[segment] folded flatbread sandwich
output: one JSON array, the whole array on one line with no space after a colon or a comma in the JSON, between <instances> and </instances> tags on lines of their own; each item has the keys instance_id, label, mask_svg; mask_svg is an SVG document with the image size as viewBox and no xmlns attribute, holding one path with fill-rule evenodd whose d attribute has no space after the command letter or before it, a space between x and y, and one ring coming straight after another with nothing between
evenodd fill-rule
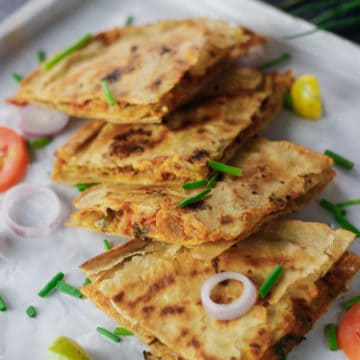
<instances>
[{"instance_id":1,"label":"folded flatbread sandwich","mask_svg":"<svg viewBox=\"0 0 360 360\"><path fill-rule=\"evenodd\" d=\"M223 93L209 97L204 94L205 98L189 104L166 117L163 124L117 124L109 123L104 120L92 120L76 132L69 141L57 150L52 179L59 182L70 183L133 183L144 184L180 183L209 177L207 160L210 156L213 160L226 161L253 135L266 126L282 108L283 100L291 85L293 79L290 72L279 74L263 74L255 69L243 68L235 68L228 71L208 88L208 92L212 93L217 89Z\"/></svg>"},{"instance_id":2,"label":"folded flatbread sandwich","mask_svg":"<svg viewBox=\"0 0 360 360\"><path fill-rule=\"evenodd\" d=\"M100 118L119 123L160 122L162 117L190 99L210 80L226 68L233 59L245 53L256 43L262 43L263 39L258 35L239 26L230 26L225 20L199 19L168 20L142 26L131 26L120 29L116 29L93 36L90 40L48 69L42 65L21 82L19 92L9 101L17 104L33 102L57 109L78 117ZM110 92L117 103L112 106L108 105L101 86L101 80L107 81Z\"/></svg>"},{"instance_id":3,"label":"folded flatbread sandwich","mask_svg":"<svg viewBox=\"0 0 360 360\"><path fill-rule=\"evenodd\" d=\"M133 332L149 346L156 359L213 360L283 360L291 348L303 339L316 320L327 308L332 299L341 291L345 290L346 284L360 267L360 258L346 250L355 235L345 230L333 230L322 224L289 220L274 222L246 240L241 241L224 251L220 244L218 252L214 251L211 256L203 253L202 246L191 249L172 244L136 239L91 259L80 267L93 282L81 291L98 307L112 317L121 325ZM254 306L242 317L224 321L214 319L203 307L200 296L200 290L203 282L216 273L226 271L244 273L258 289L276 265L282 266L282 274L265 299L258 298ZM212 299L219 304L233 302L241 293L242 287L239 282L231 280L218 284L212 292Z\"/></svg>"},{"instance_id":4,"label":"folded flatbread sandwich","mask_svg":"<svg viewBox=\"0 0 360 360\"><path fill-rule=\"evenodd\" d=\"M145 239L152 238L160 241L185 245L196 245L207 242L227 241L244 239L272 219L301 208L313 199L333 179L332 160L326 156L299 145L284 141L270 141L263 138L252 138L241 150L230 163L242 169L242 176L226 175L214 185L210 193L197 202L183 208L179 206L182 201L200 192L202 188L184 190L180 185L166 186L145 186L109 184L102 184L89 189L73 201L77 211L71 217L68 225L81 227L114 235L141 237Z\"/></svg>"}]
</instances>

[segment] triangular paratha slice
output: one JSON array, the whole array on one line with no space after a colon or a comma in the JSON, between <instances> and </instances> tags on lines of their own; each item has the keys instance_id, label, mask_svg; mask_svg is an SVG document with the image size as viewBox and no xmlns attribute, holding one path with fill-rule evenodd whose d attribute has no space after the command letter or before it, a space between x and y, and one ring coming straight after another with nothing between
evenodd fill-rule
<instances>
[{"instance_id":1,"label":"triangular paratha slice","mask_svg":"<svg viewBox=\"0 0 360 360\"><path fill-rule=\"evenodd\" d=\"M282 108L283 100L291 85L293 78L290 72L279 74L263 74L255 69L243 68L236 68L228 71L224 77L218 79L208 91L212 93L214 88L223 88L223 94L197 101L188 105L165 118L163 124L114 124L101 120L93 120L82 127L56 152L57 158L52 176L52 180L68 183L133 183L144 184L181 183L208 177L207 157L220 161L227 161L249 138L267 125Z\"/></svg>"},{"instance_id":2,"label":"triangular paratha slice","mask_svg":"<svg viewBox=\"0 0 360 360\"><path fill-rule=\"evenodd\" d=\"M226 250L221 250L210 257L205 257L198 253L196 248L190 249L176 245L150 241L136 240L95 257L80 266L93 282L81 290L88 298L122 325L134 332L147 344L159 359L268 360L282 360L293 346L299 342L336 295L345 289L347 283L360 267L360 258L353 254L347 253L347 249L354 237L353 233L343 230L334 230L323 224L289 220L270 223L258 233ZM242 317L226 321L216 320L204 310L200 297L200 289L204 281L215 273L224 271L239 272L249 277L258 289L276 265L282 266L282 275L265 300L258 298L254 307ZM214 301L221 303L230 302L236 299L242 291L240 283L229 281L216 286L211 294Z\"/></svg>"},{"instance_id":3,"label":"triangular paratha slice","mask_svg":"<svg viewBox=\"0 0 360 360\"><path fill-rule=\"evenodd\" d=\"M141 26L131 26L98 34L80 48L68 55L47 71L42 65L21 82L19 91L9 102L16 103L33 102L57 109L78 117L98 118L118 123L138 123L145 122L160 123L162 117L190 99L208 82L228 66L232 59L245 53L254 43L263 41L261 37L239 26L230 26L225 20L199 19L167 20ZM109 106L104 96L101 86L101 80L106 80L116 102L115 106Z\"/></svg>"},{"instance_id":4,"label":"triangular paratha slice","mask_svg":"<svg viewBox=\"0 0 360 360\"><path fill-rule=\"evenodd\" d=\"M263 138L254 138L244 146L231 162L234 166L242 168L243 173L240 177L227 175L217 182L208 195L199 201L187 207L179 208L179 203L204 189L183 190L180 185L168 186L141 186L105 184L91 188L73 201L78 212L72 214L68 225L84 227L91 230L102 231L107 234L151 238L161 241L185 245L197 245L206 242L230 241L236 239L243 239L255 232L263 225L273 219L301 208L313 199L333 179L332 160L326 156L299 145L284 141L270 141Z\"/></svg>"}]
</instances>

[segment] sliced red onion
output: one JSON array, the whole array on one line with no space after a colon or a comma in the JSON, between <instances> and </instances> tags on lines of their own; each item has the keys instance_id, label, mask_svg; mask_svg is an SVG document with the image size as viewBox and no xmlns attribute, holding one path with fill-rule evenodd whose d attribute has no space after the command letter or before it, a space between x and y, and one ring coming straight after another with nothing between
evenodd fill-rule
<instances>
[{"instance_id":1,"label":"sliced red onion","mask_svg":"<svg viewBox=\"0 0 360 360\"><path fill-rule=\"evenodd\" d=\"M30 237L47 234L58 226L62 220L62 207L60 199L54 191L42 185L26 184L20 184L7 191L3 199L2 206L2 212L5 221L12 230L18 235L24 237Z\"/></svg>"},{"instance_id":2,"label":"sliced red onion","mask_svg":"<svg viewBox=\"0 0 360 360\"><path fill-rule=\"evenodd\" d=\"M241 273L231 272L221 272L212 276L203 283L201 290L201 298L202 304L207 312L212 316L219 320L229 320L237 318L245 314L252 308L256 301L257 297L257 291L255 286L250 279ZM240 281L243 285L243 291L239 298L228 304L218 304L213 301L210 296L212 290L216 285L225 280L229 280L230 279Z\"/></svg>"},{"instance_id":3,"label":"sliced red onion","mask_svg":"<svg viewBox=\"0 0 360 360\"><path fill-rule=\"evenodd\" d=\"M33 104L24 106L18 107L19 114L18 125L20 129L25 137L30 138L55 135L61 131L67 124L69 120L69 116L59 111Z\"/></svg>"},{"instance_id":4,"label":"sliced red onion","mask_svg":"<svg viewBox=\"0 0 360 360\"><path fill-rule=\"evenodd\" d=\"M236 66L241 67L256 67L260 65L264 62L266 53L266 50L264 45L256 45L252 47L251 47L247 53L246 55L240 57L236 62Z\"/></svg>"}]
</instances>

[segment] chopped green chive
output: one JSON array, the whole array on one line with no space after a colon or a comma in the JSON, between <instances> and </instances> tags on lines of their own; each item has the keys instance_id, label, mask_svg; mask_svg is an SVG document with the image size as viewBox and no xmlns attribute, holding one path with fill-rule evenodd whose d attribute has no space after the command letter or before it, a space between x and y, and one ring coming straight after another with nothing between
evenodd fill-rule
<instances>
[{"instance_id":1,"label":"chopped green chive","mask_svg":"<svg viewBox=\"0 0 360 360\"><path fill-rule=\"evenodd\" d=\"M39 292L38 294L40 297L44 297L48 295L56 286L57 283L64 278L64 274L61 272L60 272L54 276Z\"/></svg>"},{"instance_id":2,"label":"chopped green chive","mask_svg":"<svg viewBox=\"0 0 360 360\"><path fill-rule=\"evenodd\" d=\"M320 206L329 211L335 215L339 215L343 216L346 215L346 211L335 204L325 199L321 199L319 203L320 205Z\"/></svg>"},{"instance_id":3,"label":"chopped green chive","mask_svg":"<svg viewBox=\"0 0 360 360\"><path fill-rule=\"evenodd\" d=\"M353 169L354 165L354 163L353 162L334 152L330 150L326 150L325 149L324 154L332 158L336 164L348 170L349 170Z\"/></svg>"},{"instance_id":4,"label":"chopped green chive","mask_svg":"<svg viewBox=\"0 0 360 360\"><path fill-rule=\"evenodd\" d=\"M211 190L212 189L208 189L210 188L206 189L196 195L185 200L180 203L179 206L180 207L182 208L187 206L195 202L196 202L207 195Z\"/></svg>"},{"instance_id":5,"label":"chopped green chive","mask_svg":"<svg viewBox=\"0 0 360 360\"><path fill-rule=\"evenodd\" d=\"M39 138L38 138L31 140L28 141L29 147L31 149L38 149L44 147L53 141L51 137L41 137Z\"/></svg>"},{"instance_id":6,"label":"chopped green chive","mask_svg":"<svg viewBox=\"0 0 360 360\"><path fill-rule=\"evenodd\" d=\"M27 315L31 318L32 318L36 317L37 313L36 309L35 307L31 305L32 306L29 306L26 310Z\"/></svg>"},{"instance_id":7,"label":"chopped green chive","mask_svg":"<svg viewBox=\"0 0 360 360\"><path fill-rule=\"evenodd\" d=\"M218 173L217 171L210 179L207 184L208 189L209 188L212 188L213 187L215 183L218 179L220 175L219 171Z\"/></svg>"},{"instance_id":8,"label":"chopped green chive","mask_svg":"<svg viewBox=\"0 0 360 360\"><path fill-rule=\"evenodd\" d=\"M355 304L359 302L360 302L360 296L356 296L358 297L355 297L351 299L344 303L344 307L347 309L348 309L354 305Z\"/></svg>"},{"instance_id":9,"label":"chopped green chive","mask_svg":"<svg viewBox=\"0 0 360 360\"><path fill-rule=\"evenodd\" d=\"M282 268L280 265L276 265L269 276L264 281L259 290L259 294L261 298L265 298L268 294L271 289L280 276L282 272Z\"/></svg>"},{"instance_id":10,"label":"chopped green chive","mask_svg":"<svg viewBox=\"0 0 360 360\"><path fill-rule=\"evenodd\" d=\"M216 161L211 159L208 159L208 165L215 170L232 175L236 176L240 176L242 174L242 170L239 168L230 166Z\"/></svg>"},{"instance_id":11,"label":"chopped green chive","mask_svg":"<svg viewBox=\"0 0 360 360\"><path fill-rule=\"evenodd\" d=\"M23 77L19 74L15 72L11 74L13 75L12 76L15 81L19 83L22 81Z\"/></svg>"},{"instance_id":12,"label":"chopped green chive","mask_svg":"<svg viewBox=\"0 0 360 360\"><path fill-rule=\"evenodd\" d=\"M62 281L59 281L56 285L56 289L61 292L65 293L71 296L78 298L82 298L83 296L83 294L76 288Z\"/></svg>"},{"instance_id":13,"label":"chopped green chive","mask_svg":"<svg viewBox=\"0 0 360 360\"><path fill-rule=\"evenodd\" d=\"M293 110L293 103L292 98L290 94L287 94L284 99L284 108L288 110Z\"/></svg>"},{"instance_id":14,"label":"chopped green chive","mask_svg":"<svg viewBox=\"0 0 360 360\"><path fill-rule=\"evenodd\" d=\"M328 324L326 327L326 333L328 344L329 350L334 351L338 349L336 333L336 329L334 324Z\"/></svg>"},{"instance_id":15,"label":"chopped green chive","mask_svg":"<svg viewBox=\"0 0 360 360\"><path fill-rule=\"evenodd\" d=\"M44 51L42 50L38 50L37 53L38 62L41 63L46 59L46 56Z\"/></svg>"},{"instance_id":16,"label":"chopped green chive","mask_svg":"<svg viewBox=\"0 0 360 360\"><path fill-rule=\"evenodd\" d=\"M106 337L107 337L112 340L116 342L120 342L121 341L120 337L113 333L101 327L98 327L96 328L97 332Z\"/></svg>"},{"instance_id":17,"label":"chopped green chive","mask_svg":"<svg viewBox=\"0 0 360 360\"><path fill-rule=\"evenodd\" d=\"M268 70L270 68L283 62L288 61L290 60L291 56L289 53L283 53L278 57L270 61L259 66L258 69L262 71Z\"/></svg>"},{"instance_id":18,"label":"chopped green chive","mask_svg":"<svg viewBox=\"0 0 360 360\"><path fill-rule=\"evenodd\" d=\"M196 181L185 183L182 185L183 189L191 189L207 185L208 183L208 181L206 180L200 180Z\"/></svg>"},{"instance_id":19,"label":"chopped green chive","mask_svg":"<svg viewBox=\"0 0 360 360\"><path fill-rule=\"evenodd\" d=\"M104 239L103 241L104 247L106 251L110 250L112 247L112 246L107 239Z\"/></svg>"},{"instance_id":20,"label":"chopped green chive","mask_svg":"<svg viewBox=\"0 0 360 360\"><path fill-rule=\"evenodd\" d=\"M114 331L115 334L121 336L130 336L134 334L132 333L126 329L121 327L117 327Z\"/></svg>"},{"instance_id":21,"label":"chopped green chive","mask_svg":"<svg viewBox=\"0 0 360 360\"><path fill-rule=\"evenodd\" d=\"M93 35L91 33L87 33L76 42L52 58L48 60L44 63L44 67L47 71L64 58L73 52L80 48L92 39Z\"/></svg>"},{"instance_id":22,"label":"chopped green chive","mask_svg":"<svg viewBox=\"0 0 360 360\"><path fill-rule=\"evenodd\" d=\"M74 186L78 189L78 191L82 192L88 189L89 188L94 186L98 184L96 183L89 183L85 184L87 183L81 184L83 183L79 183Z\"/></svg>"},{"instance_id":23,"label":"chopped green chive","mask_svg":"<svg viewBox=\"0 0 360 360\"><path fill-rule=\"evenodd\" d=\"M124 26L126 27L132 25L134 21L134 17L132 16L128 16L125 22Z\"/></svg>"},{"instance_id":24,"label":"chopped green chive","mask_svg":"<svg viewBox=\"0 0 360 360\"><path fill-rule=\"evenodd\" d=\"M357 238L358 237L360 236L360 229L359 229L348 221L347 219L340 215L335 215L335 219L341 227L356 234Z\"/></svg>"},{"instance_id":25,"label":"chopped green chive","mask_svg":"<svg viewBox=\"0 0 360 360\"><path fill-rule=\"evenodd\" d=\"M356 205L360 205L360 199L353 199L355 200L351 200L338 203L336 205L340 207L344 207Z\"/></svg>"},{"instance_id":26,"label":"chopped green chive","mask_svg":"<svg viewBox=\"0 0 360 360\"><path fill-rule=\"evenodd\" d=\"M8 309L6 304L3 298L3 296L2 298L0 294L0 311L3 312L7 311L7 309Z\"/></svg>"},{"instance_id":27,"label":"chopped green chive","mask_svg":"<svg viewBox=\"0 0 360 360\"><path fill-rule=\"evenodd\" d=\"M101 86L105 97L107 102L110 106L114 106L116 103L116 102L109 88L108 82L106 80L102 80L101 82Z\"/></svg>"},{"instance_id":28,"label":"chopped green chive","mask_svg":"<svg viewBox=\"0 0 360 360\"><path fill-rule=\"evenodd\" d=\"M87 277L86 277L82 285L83 287L86 286L91 283L91 280Z\"/></svg>"}]
</instances>

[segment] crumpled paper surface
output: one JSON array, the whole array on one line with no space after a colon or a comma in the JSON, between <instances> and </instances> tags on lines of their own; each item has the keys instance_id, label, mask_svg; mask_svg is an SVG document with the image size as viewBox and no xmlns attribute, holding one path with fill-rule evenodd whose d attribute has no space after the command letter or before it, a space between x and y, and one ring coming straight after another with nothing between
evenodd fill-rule
<instances>
[{"instance_id":1,"label":"crumpled paper surface","mask_svg":"<svg viewBox=\"0 0 360 360\"><path fill-rule=\"evenodd\" d=\"M286 51L290 52L293 58L290 64L297 74L314 73L319 77L326 114L320 121L314 122L303 120L285 111L264 133L272 139L285 139L297 142L317 150L332 149L355 161L357 167L350 172L337 168L337 177L321 196L336 202L360 197L360 122L359 118L360 96L360 47L322 31L299 40L285 41L279 37L310 29L310 25L258 2L249 0L204 1L175 0L169 1L161 0L143 1L139 0L107 1L88 0L79 8L42 31L22 47L2 60L0 95L3 100L16 90L17 85L10 76L13 71L26 75L37 65L36 50L42 49L51 54L79 38L86 32L95 32L123 23L128 15L134 15L137 24L161 18L176 18L201 15L224 18L247 25L271 38L268 59ZM120 345L96 333L96 326L112 329L117 325L85 299L79 300L58 292L44 299L38 297L37 292L53 275L60 271L65 273L65 280L75 286L80 286L85 278L77 267L85 260L103 251L104 236L79 229L61 227L46 236L35 238L19 238L8 229L0 215L0 291L9 306L9 311L0 314L0 360L18 360L24 358L31 360L45 359L47 346L57 337L61 335L72 337L87 349L94 359L141 360L144 347L134 336L124 337ZM290 353L288 360L303 360L322 359L335 360L346 359L341 351L333 352L328 351L323 330L326 323L339 321L342 311L341 305L345 300L359 294L360 280L359 274L352 283L349 292L339 298L319 321L303 343ZM53 153L84 120L73 119L65 131L46 147L36 152L36 158L30 166L24 182L44 184L54 189L66 205L67 212L71 209L70 200L77 195L77 190L71 187L51 183L48 178L54 158ZM332 217L315 202L300 212L290 217L333 224ZM16 120L9 105L0 105L0 124L16 128ZM349 209L349 220L360 226L360 205ZM31 304L37 307L38 316L31 320L24 311ZM350 248L360 254L360 240L356 240ZM111 238L114 244L125 240L118 238Z\"/></svg>"}]
</instances>

